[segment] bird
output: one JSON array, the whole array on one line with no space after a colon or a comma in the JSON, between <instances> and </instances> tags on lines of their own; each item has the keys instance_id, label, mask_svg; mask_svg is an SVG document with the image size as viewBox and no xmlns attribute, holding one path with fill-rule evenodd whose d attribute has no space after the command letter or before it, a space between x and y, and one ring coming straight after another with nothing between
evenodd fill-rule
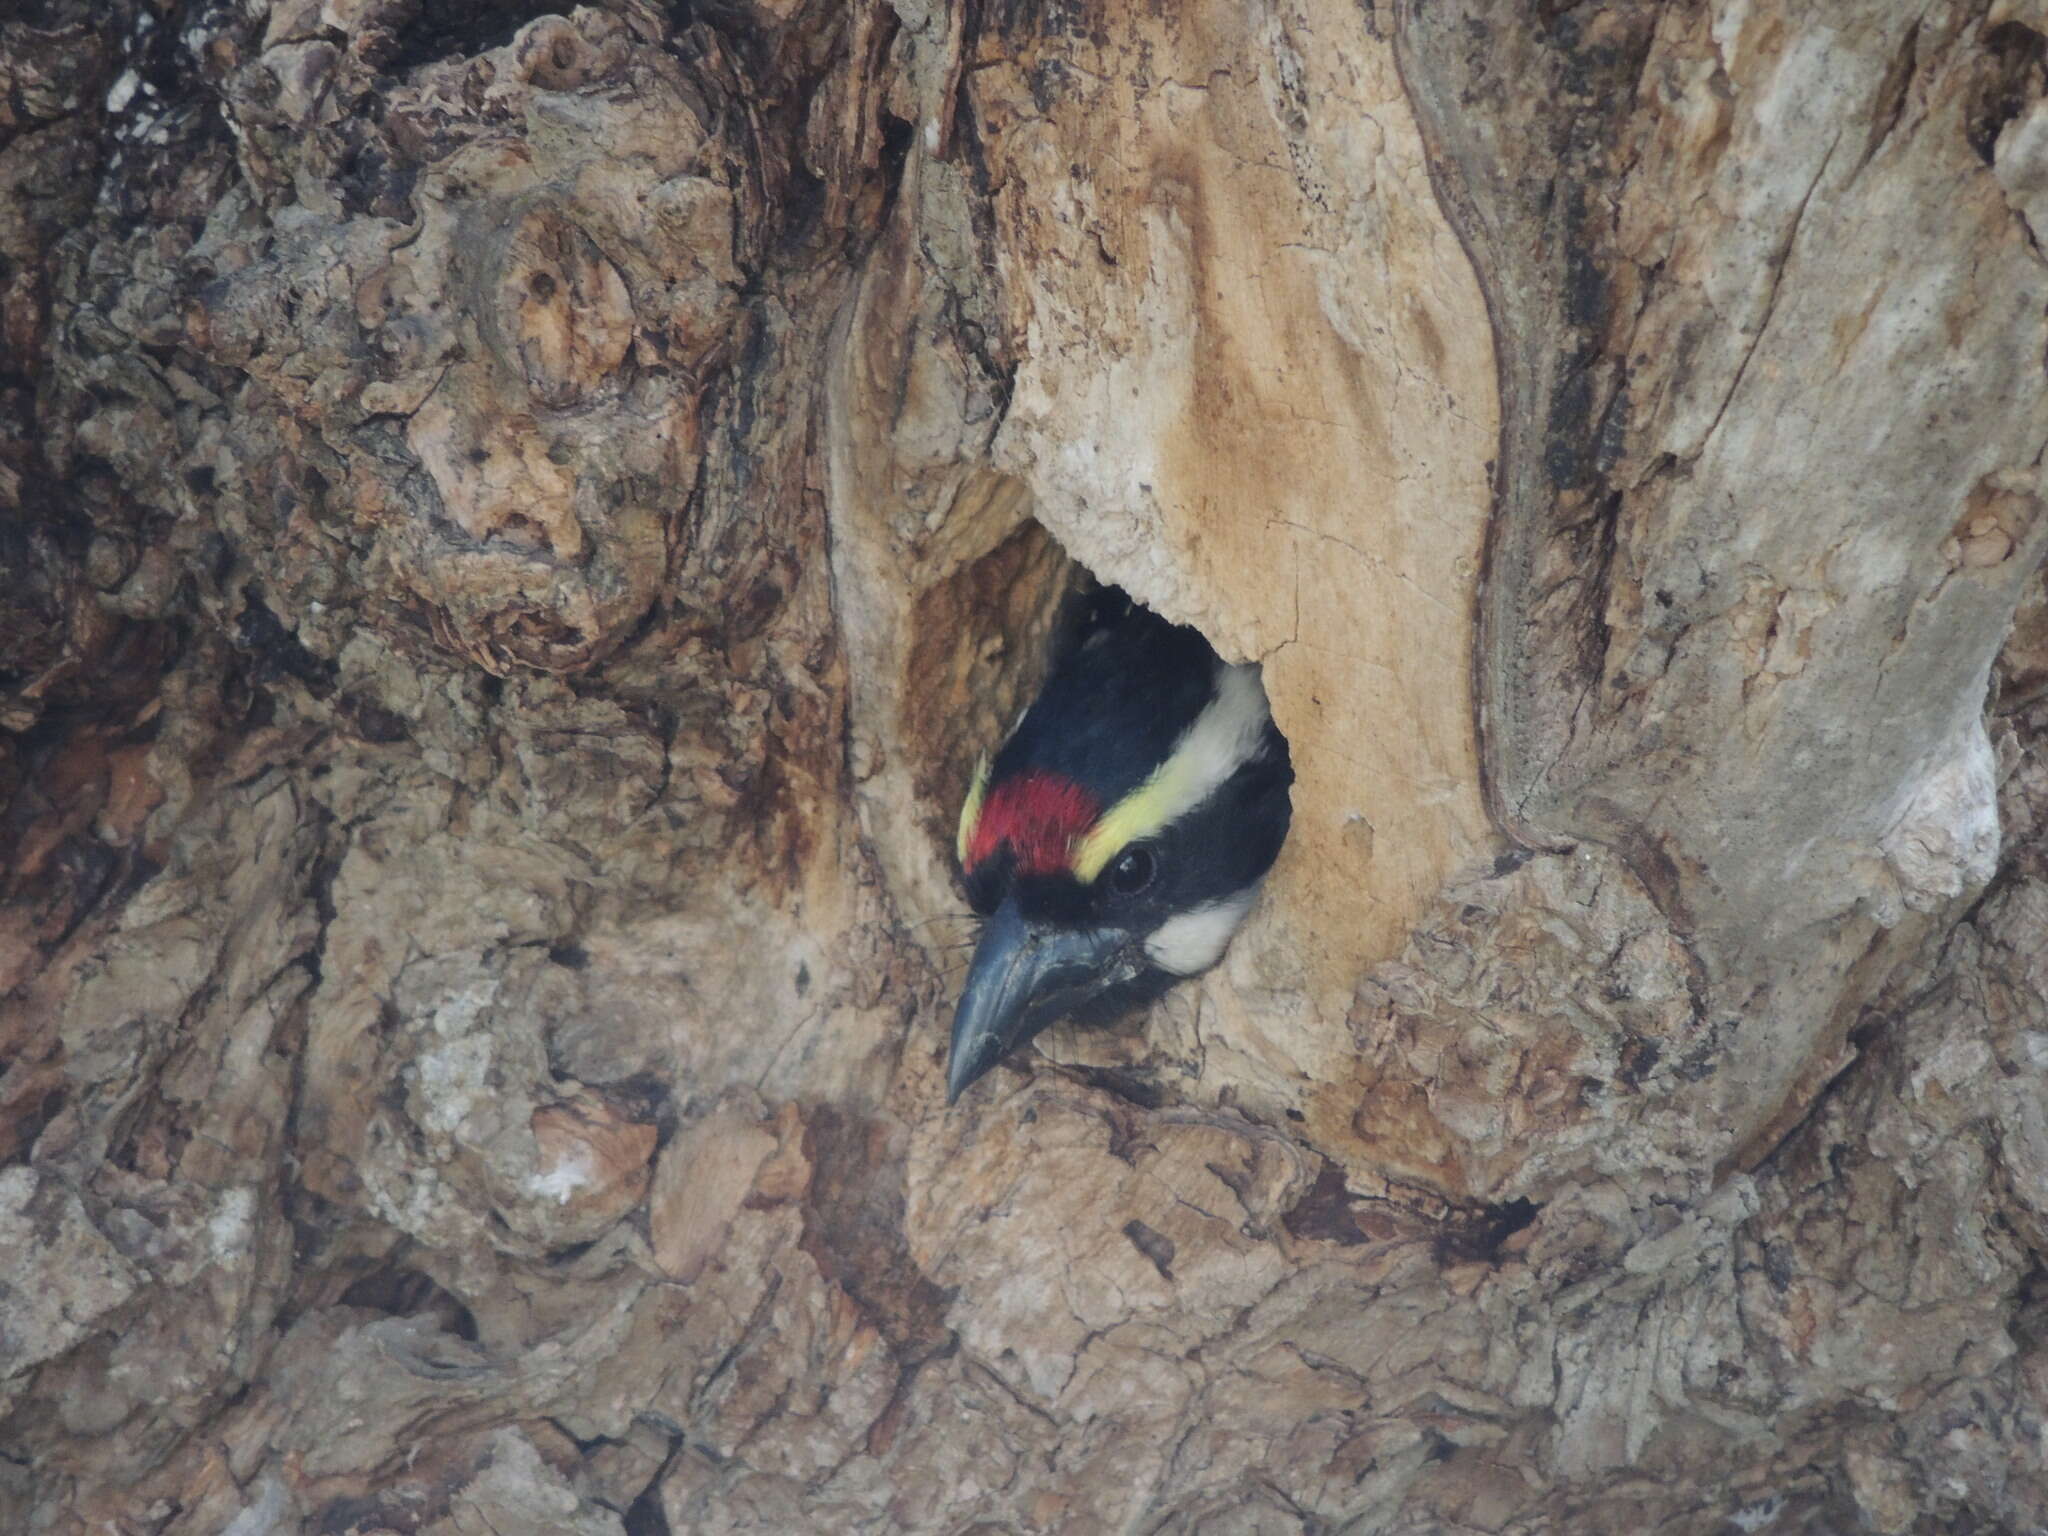
<instances>
[{"instance_id":1,"label":"bird","mask_svg":"<svg viewBox=\"0 0 2048 1536\"><path fill-rule=\"evenodd\" d=\"M947 1104L1056 1020L1108 1023L1216 964L1247 915L1290 830L1293 774L1288 744L1273 719L1258 665L1226 663L1195 628L1169 622L1113 586L1098 586L1071 599L1055 628L1043 684L994 754L978 763L961 807L955 849L967 901L980 923L949 1041Z\"/></svg>"}]
</instances>

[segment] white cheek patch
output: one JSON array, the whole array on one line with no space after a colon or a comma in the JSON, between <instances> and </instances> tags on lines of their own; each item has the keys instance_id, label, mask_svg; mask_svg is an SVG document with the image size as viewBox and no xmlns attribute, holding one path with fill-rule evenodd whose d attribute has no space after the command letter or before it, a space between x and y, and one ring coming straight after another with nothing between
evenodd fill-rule
<instances>
[{"instance_id":1,"label":"white cheek patch","mask_svg":"<svg viewBox=\"0 0 2048 1536\"><path fill-rule=\"evenodd\" d=\"M1173 916L1144 939L1144 950L1153 964L1177 976L1191 976L1214 965L1245 918L1257 894L1256 884L1225 898Z\"/></svg>"}]
</instances>

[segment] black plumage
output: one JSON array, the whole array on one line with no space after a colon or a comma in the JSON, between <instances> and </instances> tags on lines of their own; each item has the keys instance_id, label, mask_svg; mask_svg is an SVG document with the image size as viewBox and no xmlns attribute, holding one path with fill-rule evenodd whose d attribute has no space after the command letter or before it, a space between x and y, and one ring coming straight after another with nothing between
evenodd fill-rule
<instances>
[{"instance_id":1,"label":"black plumage","mask_svg":"<svg viewBox=\"0 0 2048 1536\"><path fill-rule=\"evenodd\" d=\"M1270 719L1254 669L1226 668L1200 633L1153 614L1113 587L1077 598L1059 624L1045 683L989 765L984 794L971 797L961 831L964 884L985 924L954 1026L951 1095L1059 1017L1100 1022L1158 996L1178 980L1214 962L1279 851L1289 826L1291 767L1285 739ZM1090 836L1132 795L1131 808L1173 804L1175 814L1117 846L1099 869L1087 869ZM1162 766L1182 752L1168 781L1192 798L1183 806L1158 788Z\"/></svg>"}]
</instances>

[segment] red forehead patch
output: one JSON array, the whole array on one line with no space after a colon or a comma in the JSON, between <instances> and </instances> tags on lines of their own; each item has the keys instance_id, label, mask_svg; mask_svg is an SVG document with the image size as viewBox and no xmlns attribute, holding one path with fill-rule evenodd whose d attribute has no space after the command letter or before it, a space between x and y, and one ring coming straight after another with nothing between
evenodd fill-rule
<instances>
[{"instance_id":1,"label":"red forehead patch","mask_svg":"<svg viewBox=\"0 0 2048 1536\"><path fill-rule=\"evenodd\" d=\"M990 790L969 840L967 866L971 871L1006 842L1012 848L1020 874L1055 874L1069 869L1072 844L1090 829L1100 812L1094 797L1073 780L1047 771L1031 770L1012 777Z\"/></svg>"}]
</instances>

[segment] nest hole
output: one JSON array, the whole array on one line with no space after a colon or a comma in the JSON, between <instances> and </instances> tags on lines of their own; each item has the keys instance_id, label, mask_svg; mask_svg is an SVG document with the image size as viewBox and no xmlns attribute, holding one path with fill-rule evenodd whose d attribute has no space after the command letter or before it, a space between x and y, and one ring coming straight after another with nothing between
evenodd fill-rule
<instances>
[{"instance_id":1,"label":"nest hole","mask_svg":"<svg viewBox=\"0 0 2048 1536\"><path fill-rule=\"evenodd\" d=\"M471 1343L480 1338L474 1313L447 1289L418 1269L400 1266L388 1266L369 1273L352 1283L339 1300L342 1305L360 1307L394 1316L428 1318L442 1331Z\"/></svg>"},{"instance_id":2,"label":"nest hole","mask_svg":"<svg viewBox=\"0 0 2048 1536\"><path fill-rule=\"evenodd\" d=\"M1096 596L1111 586L1069 554L1045 526L1027 514L999 543L923 594L917 615L907 680L905 732L917 776L915 787L929 835L951 866L961 805L979 759L997 750L1041 686L1052 657L1068 643L1064 638L1083 624Z\"/></svg>"},{"instance_id":3,"label":"nest hole","mask_svg":"<svg viewBox=\"0 0 2048 1536\"><path fill-rule=\"evenodd\" d=\"M398 31L393 51L382 67L398 75L411 68L450 58L471 57L508 44L527 22L564 10L557 0L440 0L436 4L420 7L413 19Z\"/></svg>"}]
</instances>

